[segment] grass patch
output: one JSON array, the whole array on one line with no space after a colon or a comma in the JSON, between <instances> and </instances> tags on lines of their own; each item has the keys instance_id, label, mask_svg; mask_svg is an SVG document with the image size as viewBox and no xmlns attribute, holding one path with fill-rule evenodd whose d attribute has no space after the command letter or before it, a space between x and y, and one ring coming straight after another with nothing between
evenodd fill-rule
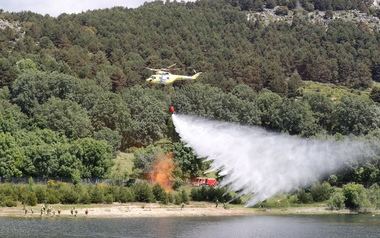
<instances>
[{"instance_id":1,"label":"grass patch","mask_svg":"<svg viewBox=\"0 0 380 238\"><path fill-rule=\"evenodd\" d=\"M330 98L332 101L339 102L342 97L345 96L349 96L356 95L361 97L366 100L370 100L369 97L370 89L363 90L351 89L347 87L343 86L325 83L321 83L308 81L305 81L304 84L303 88L303 92L304 94L311 93L320 93Z\"/></svg>"}]
</instances>

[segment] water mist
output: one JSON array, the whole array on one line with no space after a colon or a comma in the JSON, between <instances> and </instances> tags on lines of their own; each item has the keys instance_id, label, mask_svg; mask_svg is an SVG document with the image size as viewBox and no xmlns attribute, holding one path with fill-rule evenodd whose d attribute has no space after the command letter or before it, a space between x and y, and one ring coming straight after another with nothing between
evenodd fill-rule
<instances>
[{"instance_id":1,"label":"water mist","mask_svg":"<svg viewBox=\"0 0 380 238\"><path fill-rule=\"evenodd\" d=\"M289 192L302 187L308 186L322 177L339 169L349 162L363 160L374 155L374 151L371 146L363 142L346 139L342 141L305 139L285 134L273 133L258 127L249 127L231 123L208 120L196 117L176 114L172 116L174 125L183 142L192 148L199 157L204 157L212 161L212 170L221 170L221 174L225 176L221 185L228 185L233 191L238 191L242 194L251 194L252 198L246 206L251 206L277 194Z\"/></svg>"}]
</instances>

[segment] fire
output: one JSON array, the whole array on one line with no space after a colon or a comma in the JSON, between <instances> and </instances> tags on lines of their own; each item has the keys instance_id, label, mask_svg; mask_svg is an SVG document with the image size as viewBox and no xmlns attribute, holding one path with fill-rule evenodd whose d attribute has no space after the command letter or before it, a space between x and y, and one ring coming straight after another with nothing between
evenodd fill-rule
<instances>
[{"instance_id":1,"label":"fire","mask_svg":"<svg viewBox=\"0 0 380 238\"><path fill-rule=\"evenodd\" d=\"M150 173L150 179L153 183L157 183L158 184L166 190L167 192L172 190L171 185L172 172L174 169L173 154L171 153L167 153L169 154L165 154L157 156L156 160L153 165L152 171Z\"/></svg>"}]
</instances>

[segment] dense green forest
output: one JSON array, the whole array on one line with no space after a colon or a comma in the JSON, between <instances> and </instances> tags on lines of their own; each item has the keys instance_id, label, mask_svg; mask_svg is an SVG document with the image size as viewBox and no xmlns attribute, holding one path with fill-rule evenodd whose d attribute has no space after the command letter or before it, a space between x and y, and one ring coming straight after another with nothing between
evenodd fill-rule
<instances>
[{"instance_id":1,"label":"dense green forest","mask_svg":"<svg viewBox=\"0 0 380 238\"><path fill-rule=\"evenodd\" d=\"M271 130L307 137L325 138L330 137L359 136L371 140L380 140L380 89L376 85L380 80L380 32L368 29L366 25L334 20L327 27L296 18L292 23L276 22L265 25L258 21L247 21L247 10L260 11L261 7L287 6L290 10L297 1L275 0L203 0L189 3L148 3L136 9L118 8L93 11L73 15L63 14L56 18L28 12L12 13L0 11L0 19L12 23L16 26L0 29L0 178L27 177L66 178L76 181L86 178L107 178L117 151L135 152L135 166L142 172L157 153L174 152L177 169L175 174L179 183L187 178L199 175L206 167L196 159L192 151L181 143L174 131L167 108L170 103L174 104L178 112L244 124L261 126ZM144 80L152 73L144 67L164 67L174 63L182 69L178 73L191 74L193 70L204 72L201 81L196 83L182 82L169 87L147 85ZM332 184L338 186L350 182L356 182L368 187L380 182L380 162L377 157L363 165L350 165L335 176ZM356 9L376 14L367 1L302 0L300 5L308 11ZM305 89L306 81L333 84L345 88L346 93L338 99L317 91L311 92Z\"/></svg>"}]
</instances>

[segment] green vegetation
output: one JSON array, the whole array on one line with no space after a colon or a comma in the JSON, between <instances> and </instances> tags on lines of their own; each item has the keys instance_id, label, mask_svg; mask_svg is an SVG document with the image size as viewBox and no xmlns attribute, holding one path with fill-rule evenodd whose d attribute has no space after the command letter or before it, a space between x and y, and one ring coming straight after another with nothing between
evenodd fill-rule
<instances>
[{"instance_id":1,"label":"green vegetation","mask_svg":"<svg viewBox=\"0 0 380 238\"><path fill-rule=\"evenodd\" d=\"M128 187L103 184L92 185L82 184L78 184L74 185L69 183L58 182L50 180L46 185L38 184L9 184L11 183L0 184L0 205L9 207L16 206L18 202L25 205L34 206L38 203L41 204L82 204L99 203L110 204L114 202L126 203L127 202L159 202L164 204L173 203L188 203L190 199L186 191L182 190L177 192L166 192L158 185L151 185L145 182L137 183ZM173 196L175 197L175 201L173 200Z\"/></svg>"},{"instance_id":2,"label":"green vegetation","mask_svg":"<svg viewBox=\"0 0 380 238\"><path fill-rule=\"evenodd\" d=\"M247 20L247 11L261 11L264 5L269 8L279 7L276 14L284 14L298 5L296 0L201 0L196 2L153 2L136 9L115 8L70 15L64 14L56 18L27 12L17 13L0 12L0 19L20 23L21 29L11 28L0 29L0 177L6 181L21 177L71 180L75 185L44 186L36 185L21 198L16 191L2 196L2 204L11 206L16 201L32 204L36 202L63 203L91 203L121 201L154 201L179 203L187 202L187 191L182 188L192 177L201 176L209 166L182 144L174 130L167 108L171 102L179 113L196 115L208 118L264 127L270 130L305 137L338 139L352 135L374 142L380 139L380 117L379 94L380 70L380 32L352 22L333 20L326 27L296 18L292 23L272 22L267 25L262 22ZM285 204L318 202L330 199L331 207L336 208L346 207L356 209L372 204L378 204L376 184L380 181L380 161L377 155L365 164L349 164L344 170L337 172L331 186L344 188L340 193L324 182L285 197ZM113 180L142 179L150 172L157 157L172 152L174 165L172 184L176 194L165 193L157 187L153 189L149 184L138 183L133 187L117 188L118 194L100 186L85 186L78 183L83 179L98 179L109 178ZM173 63L182 69L178 73L190 74L194 69L205 73L199 83L181 82L170 88L146 85L144 80L152 73L144 67L162 67ZM379 14L368 5L370 1L300 0L305 11L358 9L374 15ZM233 198L218 189L199 188L191 192L194 200L227 201ZM23 186L14 185L16 190Z\"/></svg>"},{"instance_id":3,"label":"green vegetation","mask_svg":"<svg viewBox=\"0 0 380 238\"><path fill-rule=\"evenodd\" d=\"M110 173L108 177L114 180L120 180L127 179L132 175L133 171L133 158L134 160L133 154L119 152L113 162L114 162L112 167L110 169Z\"/></svg>"},{"instance_id":4,"label":"green vegetation","mask_svg":"<svg viewBox=\"0 0 380 238\"><path fill-rule=\"evenodd\" d=\"M334 102L338 102L340 101L342 97L347 96L349 97L358 96L364 99L365 100L369 100L369 91L367 90L359 90L339 85L330 84L326 83L322 83L307 81L309 82L304 82L304 85L301 90L304 95L315 93L325 96L332 100Z\"/></svg>"},{"instance_id":5,"label":"green vegetation","mask_svg":"<svg viewBox=\"0 0 380 238\"><path fill-rule=\"evenodd\" d=\"M240 197L236 194L232 192L227 192L229 191L225 188L219 188L207 187L203 186L199 188L193 188L191 191L191 196L192 200L197 201L204 201L215 202L217 201L223 203L227 203L239 204L242 202Z\"/></svg>"},{"instance_id":6,"label":"green vegetation","mask_svg":"<svg viewBox=\"0 0 380 238\"><path fill-rule=\"evenodd\" d=\"M357 9L366 13L374 2L371 0L311 0L229 0L227 1L236 6L240 6L241 10L255 10L257 11L262 10L262 6L264 5L268 8L273 8L276 6L280 6L285 7L291 9L296 9L298 1L302 7L308 11L318 10L322 11L331 10L346 10Z\"/></svg>"},{"instance_id":7,"label":"green vegetation","mask_svg":"<svg viewBox=\"0 0 380 238\"><path fill-rule=\"evenodd\" d=\"M303 206L307 206L307 204L314 205L312 206L326 205L333 210L340 210L345 208L356 211L363 212L369 211L369 209L379 209L380 190L378 185L376 184L366 190L361 184L351 183L344 185L343 188L333 187L327 182L321 184L317 183L308 188L300 190L294 193L286 195L279 195L264 201L256 205L257 208L281 208Z\"/></svg>"}]
</instances>

